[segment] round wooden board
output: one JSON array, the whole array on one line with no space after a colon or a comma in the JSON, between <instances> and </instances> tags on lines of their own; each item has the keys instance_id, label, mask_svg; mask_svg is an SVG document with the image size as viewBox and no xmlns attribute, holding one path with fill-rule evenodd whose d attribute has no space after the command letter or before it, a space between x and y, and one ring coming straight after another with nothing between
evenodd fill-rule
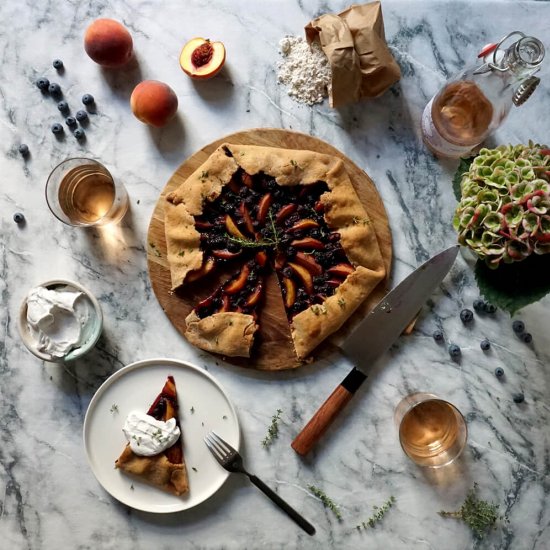
<instances>
[{"instance_id":1,"label":"round wooden board","mask_svg":"<svg viewBox=\"0 0 550 550\"><path fill-rule=\"evenodd\" d=\"M166 256L166 246L164 226L164 208L165 196L181 184L224 142L296 149L310 150L339 157L343 160L347 171L356 190L373 223L388 275L390 271L392 256L391 234L384 206L374 184L367 174L342 153L324 141L298 132L278 129L260 128L231 134L204 147L186 160L171 177L159 197L151 219L148 231L148 269L153 290L161 306L172 323L181 334L185 333L185 319L197 302L209 293L217 282L198 288L194 284L190 290L171 292L170 272ZM251 358L223 358L231 363L261 370L279 370L295 368L302 364L295 355L276 277L272 276L268 281L266 299L259 318L260 333ZM383 281L340 330L329 338L315 350L314 357L323 356L346 337L354 327L386 293L386 281Z\"/></svg>"}]
</instances>

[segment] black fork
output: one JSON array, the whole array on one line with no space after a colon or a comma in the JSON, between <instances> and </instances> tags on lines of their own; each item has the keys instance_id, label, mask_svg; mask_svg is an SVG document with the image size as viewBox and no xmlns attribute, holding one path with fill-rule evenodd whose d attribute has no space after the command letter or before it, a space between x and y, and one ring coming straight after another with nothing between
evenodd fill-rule
<instances>
[{"instance_id":1,"label":"black fork","mask_svg":"<svg viewBox=\"0 0 550 550\"><path fill-rule=\"evenodd\" d=\"M315 534L315 528L293 508L256 476L247 472L244 467L242 457L237 451L214 432L212 430L204 439L207 446L220 465L228 471L234 473L241 473L247 475L251 482L259 488L263 492L274 502L307 533L311 535Z\"/></svg>"}]
</instances>

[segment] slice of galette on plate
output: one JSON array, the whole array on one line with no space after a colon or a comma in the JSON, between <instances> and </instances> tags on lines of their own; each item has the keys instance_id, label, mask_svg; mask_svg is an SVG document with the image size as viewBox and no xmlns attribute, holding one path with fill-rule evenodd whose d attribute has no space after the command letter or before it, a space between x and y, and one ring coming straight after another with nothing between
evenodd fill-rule
<instances>
[{"instance_id":1,"label":"slice of galette on plate","mask_svg":"<svg viewBox=\"0 0 550 550\"><path fill-rule=\"evenodd\" d=\"M296 356L303 360L324 340L339 329L385 276L384 264L374 229L340 159L310 151L232 144L226 143L221 146L181 185L165 197L165 236L173 290L201 284L222 272L230 275L197 303L186 319L185 335L190 342L205 350L229 356L249 356L256 337L262 331L259 314L264 301L268 276L275 273Z\"/></svg>"},{"instance_id":2,"label":"slice of galette on plate","mask_svg":"<svg viewBox=\"0 0 550 550\"><path fill-rule=\"evenodd\" d=\"M147 483L178 496L185 494L189 491L188 477L183 453L181 428L178 415L179 408L175 382L173 376L168 376L164 387L146 413L141 411L132 411L128 416L123 429L128 443L115 463L115 467Z\"/></svg>"}]
</instances>

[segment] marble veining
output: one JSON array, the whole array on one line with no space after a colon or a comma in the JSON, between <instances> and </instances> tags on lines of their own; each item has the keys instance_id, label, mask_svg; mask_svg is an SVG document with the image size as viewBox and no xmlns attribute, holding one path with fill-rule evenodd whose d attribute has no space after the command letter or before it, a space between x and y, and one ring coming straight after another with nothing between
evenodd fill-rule
<instances>
[{"instance_id":1,"label":"marble veining","mask_svg":"<svg viewBox=\"0 0 550 550\"><path fill-rule=\"evenodd\" d=\"M136 550L153 548L236 549L251 548L550 549L550 440L548 298L523 310L520 315L534 336L533 345L524 345L513 334L508 315L477 316L472 328L461 324L457 313L478 295L470 266L462 257L422 311L413 335L399 339L377 364L341 420L308 459L299 459L288 444L351 367L339 354L292 372L265 374L229 366L193 348L176 333L154 297L146 270L147 226L158 195L175 168L194 151L225 134L253 127L288 128L320 137L345 152L371 175L386 206L394 239L393 283L399 281L415 266L456 239L451 223L455 203L449 182L457 163L436 160L422 145L418 124L425 104L448 77L473 60L481 46L517 28L546 41L549 2L383 0L387 41L403 72L402 79L380 98L332 111L326 102L312 108L295 103L277 83L278 41L286 34L302 34L304 25L318 14L341 11L349 3L335 0L234 0L151 1L27 2L4 0L0 7L0 234L0 548L49 550L55 548ZM243 477L232 476L215 496L189 512L163 516L136 512L112 499L99 485L87 464L81 437L84 416L92 395L108 376L132 361L165 356L189 360L208 370L224 385L238 410L244 442L242 450L248 466L317 526L316 537L306 536ZM15 327L19 306L28 288L54 277L75 279L93 291L105 312L105 330L97 346L86 358L67 368L40 362L25 349ZM74 230L53 219L43 198L46 176L58 162L73 155L100 159L129 190L132 209L121 225L107 230ZM437 472L419 470L400 450L392 411L403 396L418 390L433 392L453 402L466 416L469 432L467 449L456 465ZM85 56L82 45L83 29L98 16L122 20L133 35L137 60L121 71L104 71ZM128 98L136 82L157 78L173 87L181 101L177 120L163 129L148 129L131 115ZM549 60L541 72L542 84L525 106L513 111L491 142L549 141L544 116L550 102ZM98 105L86 128L87 140L79 144L68 132L58 141L48 128L60 118L54 100L42 96L33 83L41 75L60 83L73 112L80 108L80 96L92 92ZM228 64L216 79L206 82L190 81L176 63L184 41L199 34L225 42ZM508 520L480 543L462 523L438 516L437 511L457 509L475 481L484 497L499 503ZM361 533L354 528L392 495L398 500L379 527ZM436 327L463 348L462 360L456 364L430 336ZM260 445L275 409L283 409L279 437L267 451ZM341 522L307 488L313 483L341 506ZM11 219L16 210L25 213L27 224L19 228ZM31 155L24 161L16 150L20 142L28 143ZM492 350L485 355L478 347L484 336L491 340ZM66 70L57 75L50 62L59 56ZM523 390L527 401L517 406L510 396ZM497 365L506 370L503 382L492 374Z\"/></svg>"}]
</instances>

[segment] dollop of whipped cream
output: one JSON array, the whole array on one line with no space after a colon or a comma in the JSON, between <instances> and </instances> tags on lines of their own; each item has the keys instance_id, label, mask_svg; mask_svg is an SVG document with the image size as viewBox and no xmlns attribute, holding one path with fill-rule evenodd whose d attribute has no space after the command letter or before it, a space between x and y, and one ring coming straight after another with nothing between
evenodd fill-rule
<instances>
[{"instance_id":1,"label":"dollop of whipped cream","mask_svg":"<svg viewBox=\"0 0 550 550\"><path fill-rule=\"evenodd\" d=\"M81 292L64 287L50 289L40 286L29 291L27 298L27 324L30 332L36 342L36 348L40 351L61 359L73 349L79 347L85 342L88 335L86 328L90 322L93 312L88 300L85 295Z\"/></svg>"},{"instance_id":2,"label":"dollop of whipped cream","mask_svg":"<svg viewBox=\"0 0 550 550\"><path fill-rule=\"evenodd\" d=\"M157 455L173 445L177 441L180 436L180 430L176 423L176 419L172 418L166 422L157 420L149 415L139 411L132 411L128 416L124 425L123 430L133 452L138 455L145 456L150 456Z\"/></svg>"}]
</instances>

